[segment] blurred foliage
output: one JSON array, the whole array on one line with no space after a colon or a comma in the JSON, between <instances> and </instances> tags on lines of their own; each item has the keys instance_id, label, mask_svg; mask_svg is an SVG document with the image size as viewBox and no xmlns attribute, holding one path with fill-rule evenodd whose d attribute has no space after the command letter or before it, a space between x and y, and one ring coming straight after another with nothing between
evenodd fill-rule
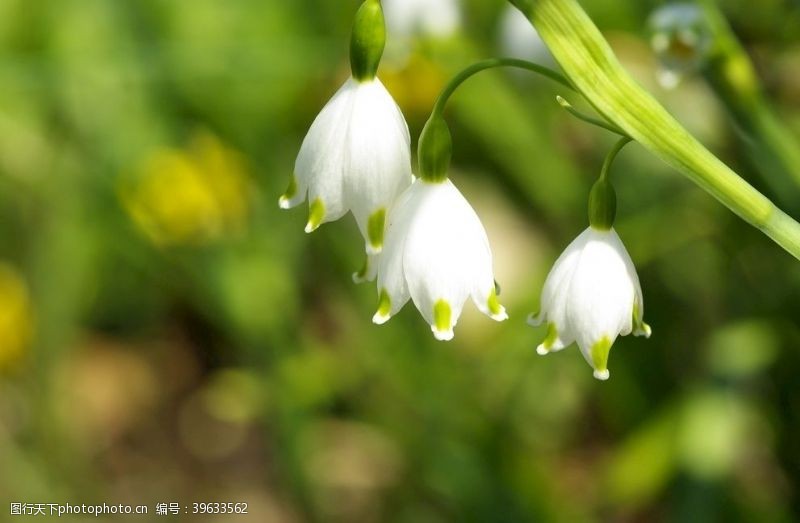
<instances>
[{"instance_id":1,"label":"blurred foliage","mask_svg":"<svg viewBox=\"0 0 800 523\"><path fill-rule=\"evenodd\" d=\"M356 0L199 0L189 3L154 0L4 0L0 2L0 502L140 503L247 500L254 521L792 521L800 517L800 388L800 265L696 188L633 145L614 167L620 204L618 229L639 269L653 339L619 339L611 355L612 380L597 384L575 348L541 359L533 350L544 333L525 327L523 318L537 307L541 284L557 254L586 224L585 197L613 138L570 118L555 102L558 89L533 77L494 71L467 83L448 110L455 146L455 180L487 224L510 321L497 325L468 310L449 345L437 343L411 306L382 328L369 322L377 299L373 286L352 286L349 275L361 262L361 240L350 217L305 236L303 212L280 212L276 204L309 123L347 75L347 42ZM585 5L631 72L704 142L753 183L773 197L741 147L723 108L700 78L671 91L659 89L645 23L656 1L584 0ZM438 91L449 76L470 61L500 54L503 2L463 1L463 27L452 35L391 42L381 73L417 136ZM800 7L794 0L722 1L721 7L762 73L771 103L800 141ZM212 516L201 521L240 521Z\"/></svg>"}]
</instances>

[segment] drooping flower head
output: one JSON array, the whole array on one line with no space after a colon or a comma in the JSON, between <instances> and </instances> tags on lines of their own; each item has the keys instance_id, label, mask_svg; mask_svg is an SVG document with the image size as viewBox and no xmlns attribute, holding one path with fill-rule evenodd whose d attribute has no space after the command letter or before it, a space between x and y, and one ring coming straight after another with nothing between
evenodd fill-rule
<instances>
[{"instance_id":1,"label":"drooping flower head","mask_svg":"<svg viewBox=\"0 0 800 523\"><path fill-rule=\"evenodd\" d=\"M536 349L542 355L561 350L576 342L586 360L593 368L596 379L605 380L609 378L608 359L610 350L617 337L631 334L649 337L652 329L643 322L643 297L637 273L630 257L613 227L616 210L616 196L607 176L608 160L603 174L592 190L590 198L590 226L571 243L556 261L546 280L542 295L540 313L530 316L529 323L535 326L547 324L546 338Z\"/></svg>"},{"instance_id":2,"label":"drooping flower head","mask_svg":"<svg viewBox=\"0 0 800 523\"><path fill-rule=\"evenodd\" d=\"M337 220L351 210L365 239L367 254L374 255L382 250L387 211L393 201L412 181L410 158L410 139L407 124L399 108L376 75L385 40L383 16L379 0L366 0L357 13L351 43L351 57L352 75L317 116L304 140L295 165L295 172L288 189L279 202L282 208L289 209L308 199L309 215L306 232L312 232L324 223Z\"/></svg>"},{"instance_id":3,"label":"drooping flower head","mask_svg":"<svg viewBox=\"0 0 800 523\"><path fill-rule=\"evenodd\" d=\"M597 379L607 379L609 375L607 364L610 349L617 337L630 334L650 336L651 330L643 321L643 305L642 292L635 268L615 229L602 230L590 226L570 244L556 262L546 280L541 300L541 312L529 319L530 324L538 326L544 322L547 326L546 339L538 346L537 353L544 355L552 351L559 351L576 341L588 363L595 369L594 374Z\"/></svg>"},{"instance_id":4,"label":"drooping flower head","mask_svg":"<svg viewBox=\"0 0 800 523\"><path fill-rule=\"evenodd\" d=\"M411 299L430 326L438 340L450 340L466 300L471 296L478 309L497 321L505 320L507 315L497 298L493 273L491 251L485 230L474 210L446 175L450 152L450 136L444 121L432 119L426 127L420 139L420 177L401 196L391 210L384 249L378 265L379 308L372 320L379 325L385 323Z\"/></svg>"}]
</instances>

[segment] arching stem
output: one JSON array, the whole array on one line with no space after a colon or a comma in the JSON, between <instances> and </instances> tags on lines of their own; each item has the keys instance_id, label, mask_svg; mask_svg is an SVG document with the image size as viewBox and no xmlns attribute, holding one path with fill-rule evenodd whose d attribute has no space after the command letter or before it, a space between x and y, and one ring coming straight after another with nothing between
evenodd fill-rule
<instances>
[{"instance_id":1,"label":"arching stem","mask_svg":"<svg viewBox=\"0 0 800 523\"><path fill-rule=\"evenodd\" d=\"M508 67L526 70L536 73L574 91L576 90L569 81L562 75L556 71L538 64L524 60L512 58L496 58L477 62L466 68L452 78L444 88L437 99L432 111L432 117L435 115L441 115L449 99L464 82L473 76L485 70L502 67Z\"/></svg>"}]
</instances>

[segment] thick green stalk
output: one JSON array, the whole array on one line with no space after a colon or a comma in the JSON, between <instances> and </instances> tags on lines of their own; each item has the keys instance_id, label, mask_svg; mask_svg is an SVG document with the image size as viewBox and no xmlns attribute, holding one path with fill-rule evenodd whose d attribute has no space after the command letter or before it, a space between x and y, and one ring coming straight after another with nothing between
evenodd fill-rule
<instances>
[{"instance_id":1,"label":"thick green stalk","mask_svg":"<svg viewBox=\"0 0 800 523\"><path fill-rule=\"evenodd\" d=\"M702 145L623 69L606 40L576 0L509 0L529 18L572 83L600 114L623 130L643 146L685 175L745 220L760 229L795 257L800 259L800 225L782 212L767 198L734 172Z\"/></svg>"}]
</instances>

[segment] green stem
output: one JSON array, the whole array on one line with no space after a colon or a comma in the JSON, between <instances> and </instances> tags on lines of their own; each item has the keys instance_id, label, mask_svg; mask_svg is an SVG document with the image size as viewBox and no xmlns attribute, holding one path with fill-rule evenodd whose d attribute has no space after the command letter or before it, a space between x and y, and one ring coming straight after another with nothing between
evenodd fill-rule
<instances>
[{"instance_id":1,"label":"green stem","mask_svg":"<svg viewBox=\"0 0 800 523\"><path fill-rule=\"evenodd\" d=\"M514 67L534 72L546 77L570 89L574 89L567 79L557 72L540 65L520 59L508 58L497 58L478 62L466 68L456 75L443 89L435 103L430 116L421 133L418 145L419 177L430 183L441 183L447 180L452 151L452 142L450 132L443 116L444 110L449 99L464 82L473 76L485 70L500 67Z\"/></svg>"},{"instance_id":2,"label":"green stem","mask_svg":"<svg viewBox=\"0 0 800 523\"><path fill-rule=\"evenodd\" d=\"M557 96L557 101L562 108L578 119L590 124L607 130L618 135L629 138L627 134L616 126L614 124L600 120L584 114L576 109L566 100L562 96Z\"/></svg>"},{"instance_id":3,"label":"green stem","mask_svg":"<svg viewBox=\"0 0 800 523\"><path fill-rule=\"evenodd\" d=\"M443 117L443 113L448 101L460 86L466 81L480 72L493 68L504 67L513 67L537 73L574 91L575 87L561 74L549 68L524 60L512 58L496 58L478 62L466 68L453 77L440 94L435 103L430 116L423 129L418 143L419 175L422 179L431 183L440 183L446 180L452 151L452 143L449 129ZM611 124L599 121L572 110L573 114L585 121L619 134L626 134ZM559 96L559 104L564 99Z\"/></svg>"},{"instance_id":4,"label":"green stem","mask_svg":"<svg viewBox=\"0 0 800 523\"><path fill-rule=\"evenodd\" d=\"M509 0L529 18L574 86L600 114L623 130L636 141L682 173L742 218L761 230L795 257L800 259L800 225L782 212L766 197L744 180L709 151L673 117L623 69L606 40L576 0Z\"/></svg>"},{"instance_id":5,"label":"green stem","mask_svg":"<svg viewBox=\"0 0 800 523\"><path fill-rule=\"evenodd\" d=\"M588 209L589 223L594 229L607 231L612 228L616 218L617 204L616 192L612 184L609 179L609 171L619 153L632 139L626 136L618 140L607 155L603 164L600 175L590 191Z\"/></svg>"},{"instance_id":6,"label":"green stem","mask_svg":"<svg viewBox=\"0 0 800 523\"><path fill-rule=\"evenodd\" d=\"M569 89L575 91L575 87L561 74L551 69L525 60L510 58L495 58L478 62L464 69L454 77L450 81L444 88L437 99L433 108L431 117L436 116L441 116L448 101L458 88L467 80L473 76L483 71L494 68L503 67L511 67L530 71L536 73L556 82Z\"/></svg>"},{"instance_id":7,"label":"green stem","mask_svg":"<svg viewBox=\"0 0 800 523\"><path fill-rule=\"evenodd\" d=\"M619 140L616 143L607 155L601 169L600 178L602 180L607 180L610 168L618 155L625 146L633 140L629 137L624 137Z\"/></svg>"}]
</instances>

